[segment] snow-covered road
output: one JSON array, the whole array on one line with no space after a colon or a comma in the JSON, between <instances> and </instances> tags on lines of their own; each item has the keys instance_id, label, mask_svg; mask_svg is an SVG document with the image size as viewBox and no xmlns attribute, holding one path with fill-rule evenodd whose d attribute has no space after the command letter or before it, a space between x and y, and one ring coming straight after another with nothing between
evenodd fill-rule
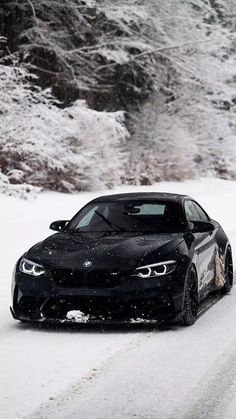
<instances>
[{"instance_id":1,"label":"snow-covered road","mask_svg":"<svg viewBox=\"0 0 236 419\"><path fill-rule=\"evenodd\" d=\"M236 412L236 289L213 306L191 328L172 327L166 330L149 328L115 329L81 328L73 329L64 327L57 329L32 327L18 323L12 319L9 313L11 272L17 258L32 244L49 234L48 225L52 220L70 218L76 210L96 194L67 195L52 193L42 193L35 201L27 202L14 198L0 196L0 235L1 239L0 308L0 417L4 419L48 419L88 419L133 418L144 419L195 419L206 418L235 419ZM182 183L162 183L149 188L139 188L139 190L162 190L190 194L204 206L211 216L221 222L231 241L236 261L236 182L213 180L201 180ZM132 191L129 187L121 191Z\"/></svg>"},{"instance_id":2,"label":"snow-covered road","mask_svg":"<svg viewBox=\"0 0 236 419\"><path fill-rule=\"evenodd\" d=\"M236 377L236 343L235 324L236 306L232 308L235 299L233 295L218 303L203 317L198 322L192 329L182 329L177 327L166 331L158 330L147 332L140 331L125 348L119 351L102 366L90 381L86 381L83 385L79 383L73 388L61 395L34 415L33 418L57 419L82 418L123 418L127 419L135 417L142 419L171 418L187 419L214 418L235 418L236 406L236 400L234 400L234 415L224 415L227 406L235 395Z\"/></svg>"}]
</instances>

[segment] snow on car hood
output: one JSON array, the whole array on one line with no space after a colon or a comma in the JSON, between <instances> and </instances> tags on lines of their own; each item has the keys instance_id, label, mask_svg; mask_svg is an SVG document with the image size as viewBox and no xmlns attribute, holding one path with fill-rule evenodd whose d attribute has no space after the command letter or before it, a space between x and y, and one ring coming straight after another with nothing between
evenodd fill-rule
<instances>
[{"instance_id":1,"label":"snow on car hood","mask_svg":"<svg viewBox=\"0 0 236 419\"><path fill-rule=\"evenodd\" d=\"M107 235L103 233L86 233L74 235L63 233L57 233L32 247L28 252L26 256L47 266L58 267L84 269L83 263L87 260L92 262L92 269L99 269L113 268L120 269L130 269L139 265L149 263L154 263L155 261L162 260L164 255L169 252L181 242L183 238L183 234L179 233L167 234L138 234L124 233Z\"/></svg>"}]
</instances>

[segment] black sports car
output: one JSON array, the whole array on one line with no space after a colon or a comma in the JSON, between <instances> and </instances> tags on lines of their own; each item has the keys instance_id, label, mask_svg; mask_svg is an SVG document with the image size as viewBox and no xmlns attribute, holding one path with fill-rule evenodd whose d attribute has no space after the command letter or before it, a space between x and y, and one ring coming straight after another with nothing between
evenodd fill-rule
<instances>
[{"instance_id":1,"label":"black sports car","mask_svg":"<svg viewBox=\"0 0 236 419\"><path fill-rule=\"evenodd\" d=\"M34 246L24 254L16 264L12 285L12 306L11 311L14 318L22 321L87 322L101 323L106 322L157 322L177 320L186 325L192 325L197 317L199 302L210 292L219 288L225 293L229 292L233 284L233 271L231 247L227 237L219 223L211 219L198 203L187 196L165 193L133 193L98 197L86 205L69 221L54 221L49 228L58 232Z\"/></svg>"}]
</instances>

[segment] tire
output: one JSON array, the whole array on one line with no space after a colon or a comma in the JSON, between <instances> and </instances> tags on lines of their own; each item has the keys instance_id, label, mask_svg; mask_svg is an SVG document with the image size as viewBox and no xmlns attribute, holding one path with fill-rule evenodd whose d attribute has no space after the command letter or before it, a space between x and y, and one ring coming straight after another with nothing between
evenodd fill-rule
<instances>
[{"instance_id":1,"label":"tire","mask_svg":"<svg viewBox=\"0 0 236 419\"><path fill-rule=\"evenodd\" d=\"M191 266L188 272L186 279L185 289L184 306L184 312L181 323L185 326L189 326L194 324L197 318L198 312L199 301L198 298L198 284L196 272L193 266Z\"/></svg>"},{"instance_id":2,"label":"tire","mask_svg":"<svg viewBox=\"0 0 236 419\"><path fill-rule=\"evenodd\" d=\"M225 282L224 286L221 290L222 293L225 294L229 293L233 286L233 265L231 251L229 250L228 249L226 254L225 261L225 271L224 269Z\"/></svg>"}]
</instances>

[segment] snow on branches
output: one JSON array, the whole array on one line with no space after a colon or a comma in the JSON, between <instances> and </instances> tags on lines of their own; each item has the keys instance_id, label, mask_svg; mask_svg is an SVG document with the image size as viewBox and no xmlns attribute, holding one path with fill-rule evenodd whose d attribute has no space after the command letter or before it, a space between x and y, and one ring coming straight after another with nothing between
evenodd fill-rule
<instances>
[{"instance_id":1,"label":"snow on branches","mask_svg":"<svg viewBox=\"0 0 236 419\"><path fill-rule=\"evenodd\" d=\"M156 46L151 53L158 66L159 85L137 112L133 112L130 125L132 135L130 144L130 158L128 179L137 184L141 182L152 183L158 180L166 180L190 178L199 175L210 175L231 178L236 178L236 124L235 120L236 106L236 52L234 18L236 10L235 1L220 1L196 0L189 2L182 0L176 2L171 1L161 2L151 1L149 5L150 18L150 41Z\"/></svg>"},{"instance_id":2,"label":"snow on branches","mask_svg":"<svg viewBox=\"0 0 236 419\"><path fill-rule=\"evenodd\" d=\"M68 104L79 98L86 98L91 108L109 110L126 109L128 104L132 104L148 97L148 93L152 87L152 76L149 71L152 58L146 54L138 59L138 55L146 52L150 47L147 39L140 37L141 31L145 31L146 24L143 12L140 14L135 11L136 7L127 5L119 11L119 5L115 3L85 0L58 0L57 2L49 0L43 0L39 2L35 0L10 0L0 5L0 27L2 19L5 33L8 38L8 42L11 53L19 52L21 57L39 77L39 81L43 87L53 86L53 90L59 99Z\"/></svg>"},{"instance_id":3,"label":"snow on branches","mask_svg":"<svg viewBox=\"0 0 236 419\"><path fill-rule=\"evenodd\" d=\"M170 0L164 1L148 0L43 0L7 0L0 3L0 34L7 38L2 39L0 86L2 93L0 163L3 172L12 183L25 182L46 188L69 191L108 186L121 182L148 184L161 180L177 180L202 175L211 175L229 178L236 177L236 125L235 121L236 103L236 60L235 25L236 7L235 0ZM30 72L22 69L17 63L23 63Z\"/></svg>"},{"instance_id":4,"label":"snow on branches","mask_svg":"<svg viewBox=\"0 0 236 419\"><path fill-rule=\"evenodd\" d=\"M89 109L84 101L77 101L71 106L63 109L55 105L55 100L48 89L44 91L32 85L32 77L25 69L0 65L0 84L1 98L0 121L0 169L11 184L25 184L36 185L46 189L62 191L69 191L94 189L98 187L110 187L115 183L119 183L123 164L124 153L122 151L129 134L124 126L124 112L113 113L99 112ZM5 189L7 187L5 177Z\"/></svg>"}]
</instances>

